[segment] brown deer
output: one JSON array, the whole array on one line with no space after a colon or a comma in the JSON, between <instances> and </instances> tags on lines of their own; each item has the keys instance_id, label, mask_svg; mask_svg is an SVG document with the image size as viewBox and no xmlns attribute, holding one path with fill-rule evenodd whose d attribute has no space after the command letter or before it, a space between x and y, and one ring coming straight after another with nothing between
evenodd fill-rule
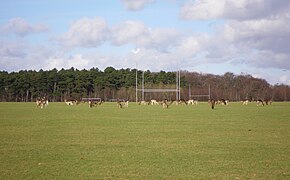
<instances>
[{"instance_id":1,"label":"brown deer","mask_svg":"<svg viewBox=\"0 0 290 180\"><path fill-rule=\"evenodd\" d=\"M208 99L208 102L211 106L212 109L214 109L216 102L214 99L210 99L209 101Z\"/></svg>"},{"instance_id":2,"label":"brown deer","mask_svg":"<svg viewBox=\"0 0 290 180\"><path fill-rule=\"evenodd\" d=\"M257 102L257 106L261 105L264 106L263 100L262 99L258 99Z\"/></svg>"}]
</instances>

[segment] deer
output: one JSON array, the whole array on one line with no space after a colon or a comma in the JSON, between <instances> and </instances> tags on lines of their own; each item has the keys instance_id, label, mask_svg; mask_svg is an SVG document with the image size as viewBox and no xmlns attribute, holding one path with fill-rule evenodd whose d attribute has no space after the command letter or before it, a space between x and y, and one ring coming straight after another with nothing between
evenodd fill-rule
<instances>
[{"instance_id":1,"label":"deer","mask_svg":"<svg viewBox=\"0 0 290 180\"><path fill-rule=\"evenodd\" d=\"M211 106L211 109L214 109L216 102L214 99L209 99L208 102Z\"/></svg>"}]
</instances>

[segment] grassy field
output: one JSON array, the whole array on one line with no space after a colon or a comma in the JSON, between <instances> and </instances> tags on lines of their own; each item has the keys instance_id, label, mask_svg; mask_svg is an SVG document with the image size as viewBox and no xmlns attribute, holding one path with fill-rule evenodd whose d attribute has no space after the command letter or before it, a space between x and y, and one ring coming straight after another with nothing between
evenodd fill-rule
<instances>
[{"instance_id":1,"label":"grassy field","mask_svg":"<svg viewBox=\"0 0 290 180\"><path fill-rule=\"evenodd\" d=\"M131 103L128 108L118 109L115 103L108 103L96 108L88 108L88 105L68 106L63 103L50 103L48 107L44 109L36 108L35 103L0 103L0 179L290 179L290 102L274 103L270 106L258 107L254 103L244 107L239 103L231 103L227 106L217 106L215 110L211 110L207 103L201 103L197 106L173 105L163 110L161 106L141 106Z\"/></svg>"}]
</instances>

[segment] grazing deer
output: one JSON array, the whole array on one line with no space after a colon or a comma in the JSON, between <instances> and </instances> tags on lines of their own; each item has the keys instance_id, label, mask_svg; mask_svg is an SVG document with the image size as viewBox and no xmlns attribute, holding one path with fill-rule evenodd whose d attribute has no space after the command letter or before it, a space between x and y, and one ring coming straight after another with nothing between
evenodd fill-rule
<instances>
[{"instance_id":1,"label":"grazing deer","mask_svg":"<svg viewBox=\"0 0 290 180\"><path fill-rule=\"evenodd\" d=\"M48 99L45 97L41 97L43 98L38 97L36 100L36 104L38 108L39 106L42 110L43 108L48 106Z\"/></svg>"},{"instance_id":2,"label":"grazing deer","mask_svg":"<svg viewBox=\"0 0 290 180\"><path fill-rule=\"evenodd\" d=\"M228 101L224 99L220 99L218 102L220 103L218 104L227 105L228 103Z\"/></svg>"},{"instance_id":3,"label":"grazing deer","mask_svg":"<svg viewBox=\"0 0 290 180\"><path fill-rule=\"evenodd\" d=\"M267 100L269 99L265 100L265 104L267 105L271 105L272 104L272 100Z\"/></svg>"},{"instance_id":4,"label":"grazing deer","mask_svg":"<svg viewBox=\"0 0 290 180\"><path fill-rule=\"evenodd\" d=\"M137 104L142 105L149 105L150 103L151 102L141 101Z\"/></svg>"},{"instance_id":5,"label":"grazing deer","mask_svg":"<svg viewBox=\"0 0 290 180\"><path fill-rule=\"evenodd\" d=\"M160 104L162 105L163 109L168 109L169 105L167 99L163 100Z\"/></svg>"},{"instance_id":6,"label":"grazing deer","mask_svg":"<svg viewBox=\"0 0 290 180\"><path fill-rule=\"evenodd\" d=\"M187 101L183 100L185 99L180 99L179 102L179 104L183 104L187 105Z\"/></svg>"},{"instance_id":7,"label":"grazing deer","mask_svg":"<svg viewBox=\"0 0 290 180\"><path fill-rule=\"evenodd\" d=\"M98 105L98 102L97 101L89 100L88 103L90 108L95 107L99 106Z\"/></svg>"},{"instance_id":8,"label":"grazing deer","mask_svg":"<svg viewBox=\"0 0 290 180\"><path fill-rule=\"evenodd\" d=\"M40 107L41 103L41 98L37 98L36 101L36 106L39 107Z\"/></svg>"},{"instance_id":9,"label":"grazing deer","mask_svg":"<svg viewBox=\"0 0 290 180\"><path fill-rule=\"evenodd\" d=\"M196 100L191 100L193 99L187 101L188 106L189 105L197 105L198 103L198 101Z\"/></svg>"},{"instance_id":10,"label":"grazing deer","mask_svg":"<svg viewBox=\"0 0 290 180\"><path fill-rule=\"evenodd\" d=\"M126 101L121 101L117 100L117 105L119 108L128 107L129 105L129 101L128 100Z\"/></svg>"},{"instance_id":11,"label":"grazing deer","mask_svg":"<svg viewBox=\"0 0 290 180\"><path fill-rule=\"evenodd\" d=\"M264 106L263 100L261 99L259 99L255 102L257 102L257 106L261 105Z\"/></svg>"},{"instance_id":12,"label":"grazing deer","mask_svg":"<svg viewBox=\"0 0 290 180\"><path fill-rule=\"evenodd\" d=\"M243 102L242 100L242 105L248 105L249 100L244 100Z\"/></svg>"},{"instance_id":13,"label":"grazing deer","mask_svg":"<svg viewBox=\"0 0 290 180\"><path fill-rule=\"evenodd\" d=\"M208 102L211 106L212 109L214 109L216 102L214 99L210 99L209 101L208 99Z\"/></svg>"},{"instance_id":14,"label":"grazing deer","mask_svg":"<svg viewBox=\"0 0 290 180\"><path fill-rule=\"evenodd\" d=\"M65 104L70 106L71 105L77 104L77 101L73 100L67 101L65 98Z\"/></svg>"},{"instance_id":15,"label":"grazing deer","mask_svg":"<svg viewBox=\"0 0 290 180\"><path fill-rule=\"evenodd\" d=\"M178 105L179 105L179 101L176 100L172 102L173 104Z\"/></svg>"},{"instance_id":16,"label":"grazing deer","mask_svg":"<svg viewBox=\"0 0 290 180\"><path fill-rule=\"evenodd\" d=\"M151 105L159 105L159 101L158 103L155 99L152 99L150 102Z\"/></svg>"},{"instance_id":17,"label":"grazing deer","mask_svg":"<svg viewBox=\"0 0 290 180\"><path fill-rule=\"evenodd\" d=\"M123 108L123 106L121 102L117 101L117 104L118 108Z\"/></svg>"},{"instance_id":18,"label":"grazing deer","mask_svg":"<svg viewBox=\"0 0 290 180\"><path fill-rule=\"evenodd\" d=\"M129 101L128 100L126 101L125 102L124 106L127 107L129 107Z\"/></svg>"}]
</instances>

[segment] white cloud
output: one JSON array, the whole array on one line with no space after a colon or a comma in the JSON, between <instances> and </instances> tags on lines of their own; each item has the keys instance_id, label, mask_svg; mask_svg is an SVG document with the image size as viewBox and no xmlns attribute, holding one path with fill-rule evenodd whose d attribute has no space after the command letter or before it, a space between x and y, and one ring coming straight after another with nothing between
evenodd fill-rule
<instances>
[{"instance_id":1,"label":"white cloud","mask_svg":"<svg viewBox=\"0 0 290 180\"><path fill-rule=\"evenodd\" d=\"M0 32L7 34L11 34L12 33L17 35L18 36L22 37L26 36L30 34L46 32L49 30L47 26L43 24L35 24L33 25L29 23L25 20L21 18L12 18L14 19L10 19L9 22L2 26L0 26Z\"/></svg>"},{"instance_id":2,"label":"white cloud","mask_svg":"<svg viewBox=\"0 0 290 180\"><path fill-rule=\"evenodd\" d=\"M148 36L148 29L145 25L144 23L135 21L125 21L111 28L112 36L112 40L113 44L118 45L122 45L130 43L136 43L139 39L140 41L141 37Z\"/></svg>"},{"instance_id":3,"label":"white cloud","mask_svg":"<svg viewBox=\"0 0 290 180\"><path fill-rule=\"evenodd\" d=\"M47 60L47 64L46 68L49 69L58 68L56 69L66 68L70 68L72 67L81 69L86 68L88 68L90 61L89 59L84 58L82 54L76 54L68 57L62 57L64 56L56 57L49 57Z\"/></svg>"},{"instance_id":4,"label":"white cloud","mask_svg":"<svg viewBox=\"0 0 290 180\"><path fill-rule=\"evenodd\" d=\"M256 66L284 68L290 69L290 65L289 61L290 57L289 47L290 43L290 25L286 22L290 22L290 18L285 16L279 18L263 19L252 20L242 21L230 21L224 25L221 31L217 32L216 37L219 37L219 47L223 47L227 48L232 47L236 50L235 56L237 57L246 55L244 62Z\"/></svg>"},{"instance_id":5,"label":"white cloud","mask_svg":"<svg viewBox=\"0 0 290 180\"><path fill-rule=\"evenodd\" d=\"M180 33L174 29L156 28L154 29L150 28L148 33L148 37L146 34L142 39L141 37L141 42L137 42L139 45L150 48L156 48L160 50L166 50L171 47L176 45L178 43L180 35Z\"/></svg>"},{"instance_id":6,"label":"white cloud","mask_svg":"<svg viewBox=\"0 0 290 180\"><path fill-rule=\"evenodd\" d=\"M121 0L121 1L125 7L126 9L134 11L137 10L139 10L145 7L146 5L151 3L155 1L156 0Z\"/></svg>"},{"instance_id":7,"label":"white cloud","mask_svg":"<svg viewBox=\"0 0 290 180\"><path fill-rule=\"evenodd\" d=\"M60 39L61 41L64 45L73 47L77 46L82 47L94 47L98 46L104 42L105 41L106 41L110 34L108 27L105 20L100 17L96 17L91 19L89 18L83 18L76 21L71 25L68 32L63 35Z\"/></svg>"},{"instance_id":8,"label":"white cloud","mask_svg":"<svg viewBox=\"0 0 290 180\"><path fill-rule=\"evenodd\" d=\"M211 37L204 33L200 33L198 34L188 35L184 37L180 40L178 45L176 47L176 53L179 54L180 57L185 59L192 58L196 58L198 55L204 53L207 49L209 43L210 45Z\"/></svg>"},{"instance_id":9,"label":"white cloud","mask_svg":"<svg viewBox=\"0 0 290 180\"><path fill-rule=\"evenodd\" d=\"M0 67L6 70L11 71L27 69L41 69L47 66L45 63L47 58L51 56L54 53L51 49L44 46L38 45L33 45L26 41L22 39L17 39L16 41L4 42L0 42Z\"/></svg>"},{"instance_id":10,"label":"white cloud","mask_svg":"<svg viewBox=\"0 0 290 180\"><path fill-rule=\"evenodd\" d=\"M181 10L181 14L183 18L192 20L197 19L202 19L204 20L222 18L225 23L217 27L216 32L207 39L207 41L196 41L200 48L199 54L203 54L203 62L211 63L224 62L231 62L235 64L247 64L256 67L262 67L266 68L273 67L290 69L290 65L289 61L290 57L289 47L290 43L290 1L260 0L251 0L253 1L243 0L238 1L232 0L222 0L218 1L202 0L196 0L185 4Z\"/></svg>"},{"instance_id":11,"label":"white cloud","mask_svg":"<svg viewBox=\"0 0 290 180\"><path fill-rule=\"evenodd\" d=\"M112 26L113 27L108 26L105 20L99 17L89 19L91 18L84 18L79 20L72 24L68 31L59 39L61 43L69 47L80 47L84 48L91 47L96 47L108 42L116 46L121 46L129 44L140 47L153 48L157 48L161 50L164 50L168 48L177 43L175 38L179 36L179 34L175 29L163 28L156 28L154 29L146 26L143 22L137 21L132 21L128 20Z\"/></svg>"},{"instance_id":12,"label":"white cloud","mask_svg":"<svg viewBox=\"0 0 290 180\"><path fill-rule=\"evenodd\" d=\"M290 85L290 75L282 75L281 77L280 75L279 81L284 84ZM274 80L274 82L275 82L275 81Z\"/></svg>"},{"instance_id":13,"label":"white cloud","mask_svg":"<svg viewBox=\"0 0 290 180\"><path fill-rule=\"evenodd\" d=\"M23 57L25 56L26 46L26 42L23 42L25 41L19 39L17 42L5 41L0 41L0 57L3 58L1 59L11 57L9 58L16 57Z\"/></svg>"},{"instance_id":14,"label":"white cloud","mask_svg":"<svg viewBox=\"0 0 290 180\"><path fill-rule=\"evenodd\" d=\"M138 69L154 71L158 71L162 70L169 71L175 71L177 68L178 63L177 59L179 59L178 55L177 54L173 54L170 52L161 52L156 49L150 49L142 48L137 54L131 53L127 54L127 56L123 59L127 59L127 61L123 62L122 60L122 65L126 67L127 64L127 67L135 68L137 63Z\"/></svg>"},{"instance_id":15,"label":"white cloud","mask_svg":"<svg viewBox=\"0 0 290 180\"><path fill-rule=\"evenodd\" d=\"M203 19L218 18L222 16L222 14L224 7L224 0L215 1L203 0L199 0L195 1L191 1L183 6L181 10L181 17L185 19Z\"/></svg>"},{"instance_id":16,"label":"white cloud","mask_svg":"<svg viewBox=\"0 0 290 180\"><path fill-rule=\"evenodd\" d=\"M254 52L247 57L249 58L245 60L244 63L249 64L256 67L263 68L273 68L286 69L290 69L290 64L289 60L290 56L289 54L277 53L275 53L271 51L256 51L258 52Z\"/></svg>"},{"instance_id":17,"label":"white cloud","mask_svg":"<svg viewBox=\"0 0 290 180\"><path fill-rule=\"evenodd\" d=\"M166 49L176 43L175 40L177 36L178 38L179 33L175 30L174 29L156 28L154 29L146 26L143 22L135 21L125 21L111 28L112 37L111 40L114 45L119 45L117 46L128 44L132 44L139 47L153 48L162 49Z\"/></svg>"},{"instance_id":18,"label":"white cloud","mask_svg":"<svg viewBox=\"0 0 290 180\"><path fill-rule=\"evenodd\" d=\"M240 20L261 18L270 17L274 16L278 14L282 11L286 11L289 6L289 1L285 1L269 0L222 0L215 1L209 0L198 0L194 1L190 1L183 6L181 10L181 17L185 19L200 19L204 20L211 19L233 19Z\"/></svg>"}]
</instances>

